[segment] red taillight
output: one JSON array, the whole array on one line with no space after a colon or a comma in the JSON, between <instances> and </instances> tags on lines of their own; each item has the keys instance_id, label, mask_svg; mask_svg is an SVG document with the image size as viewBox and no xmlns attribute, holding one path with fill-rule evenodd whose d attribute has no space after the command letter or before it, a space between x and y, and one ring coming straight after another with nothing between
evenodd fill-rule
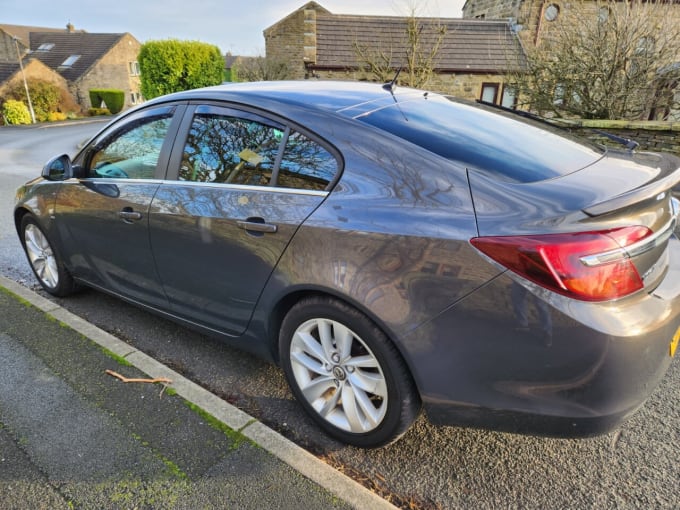
<instances>
[{"instance_id":1,"label":"red taillight","mask_svg":"<svg viewBox=\"0 0 680 510\"><path fill-rule=\"evenodd\" d=\"M599 301L620 298L643 288L643 282L635 266L628 256L626 248L651 235L651 230L642 226L635 226L602 231L521 236L480 237L471 239L471 244L497 262L526 278L553 291L578 299L590 301Z\"/></svg>"}]
</instances>

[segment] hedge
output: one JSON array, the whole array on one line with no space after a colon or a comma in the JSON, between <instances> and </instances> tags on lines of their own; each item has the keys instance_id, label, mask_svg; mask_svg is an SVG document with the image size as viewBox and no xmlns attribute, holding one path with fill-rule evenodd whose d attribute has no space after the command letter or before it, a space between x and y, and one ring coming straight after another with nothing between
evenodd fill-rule
<instances>
[{"instance_id":1,"label":"hedge","mask_svg":"<svg viewBox=\"0 0 680 510\"><path fill-rule=\"evenodd\" d=\"M89 94L91 103L93 108L100 108L102 102L105 104L107 109L113 114L119 113L123 108L125 101L125 93L123 90L115 89L90 89Z\"/></svg>"}]
</instances>

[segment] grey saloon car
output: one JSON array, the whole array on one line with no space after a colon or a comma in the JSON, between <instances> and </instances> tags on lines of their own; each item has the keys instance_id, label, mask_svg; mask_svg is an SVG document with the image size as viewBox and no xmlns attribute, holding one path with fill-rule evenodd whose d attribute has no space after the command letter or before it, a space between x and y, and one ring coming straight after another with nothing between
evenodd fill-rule
<instances>
[{"instance_id":1,"label":"grey saloon car","mask_svg":"<svg viewBox=\"0 0 680 510\"><path fill-rule=\"evenodd\" d=\"M610 431L642 405L670 365L680 336L680 244L674 233L679 212L671 189L680 182L680 160L674 156L599 146L519 115L429 92L385 85L316 81L226 85L159 97L114 119L72 159L64 154L48 162L40 177L19 188L13 219L32 268L45 291L63 297L85 286L104 291L279 363L298 402L327 434L352 445L375 448L399 438L424 408L433 423L480 427L521 433L575 437Z\"/></svg>"}]
</instances>

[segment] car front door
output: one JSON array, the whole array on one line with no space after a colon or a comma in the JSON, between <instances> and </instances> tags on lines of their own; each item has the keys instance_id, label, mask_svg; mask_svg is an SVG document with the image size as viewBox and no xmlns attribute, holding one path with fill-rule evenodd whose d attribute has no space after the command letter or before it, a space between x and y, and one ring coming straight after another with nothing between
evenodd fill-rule
<instances>
[{"instance_id":1,"label":"car front door","mask_svg":"<svg viewBox=\"0 0 680 510\"><path fill-rule=\"evenodd\" d=\"M94 285L141 303L167 309L167 301L159 281L150 249L148 225L150 205L164 175L171 146L168 135L174 130L173 120L180 106L164 106L141 111L131 115L114 124L99 136L74 161L80 178L67 180L59 191L55 208L56 221L64 241L65 251L74 275Z\"/></svg>"},{"instance_id":2,"label":"car front door","mask_svg":"<svg viewBox=\"0 0 680 510\"><path fill-rule=\"evenodd\" d=\"M160 277L172 308L179 316L224 333L238 335L246 329L258 298L280 256L299 226L327 196L327 188L338 170L338 159L325 147L308 136L281 123L246 111L201 105L185 120L183 143L177 146L170 163L169 176L176 175L176 181L167 180L160 187L152 203L150 225L152 246Z\"/></svg>"}]
</instances>

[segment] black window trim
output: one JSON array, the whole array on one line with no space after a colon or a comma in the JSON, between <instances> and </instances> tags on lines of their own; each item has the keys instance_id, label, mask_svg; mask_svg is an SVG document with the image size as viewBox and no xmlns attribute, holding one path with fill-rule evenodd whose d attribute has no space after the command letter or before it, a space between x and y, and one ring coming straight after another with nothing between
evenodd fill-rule
<instances>
[{"instance_id":1,"label":"black window trim","mask_svg":"<svg viewBox=\"0 0 680 510\"><path fill-rule=\"evenodd\" d=\"M284 134L272 172L272 177L270 183L265 188L280 190L299 191L310 191L302 189L275 186L274 173L278 177L279 168L284 155L283 150L291 132L298 132L321 146L336 159L337 169L334 177L323 191L328 192L332 190L340 179L344 170L344 159L340 151L331 143L300 125L276 114L239 103L214 100L194 100L189 102L175 136L174 145L168 161L165 180L172 181L179 181L179 171L184 149L184 145L192 124L194 116L199 110L214 108L222 114L242 116L247 119L256 121L283 130ZM232 186L232 184L220 183L220 186Z\"/></svg>"},{"instance_id":2,"label":"black window trim","mask_svg":"<svg viewBox=\"0 0 680 510\"><path fill-rule=\"evenodd\" d=\"M171 117L171 121L157 161L153 179L135 179L136 181L161 180L167 175L168 162L171 156L171 151L176 137L176 133L186 108L186 102L177 102L157 105L140 109L135 109L113 121L105 130L87 144L74 158L74 165L82 167L82 172L86 173L94 154L107 145L110 140L124 133L124 127L136 119L145 119L153 117L159 117L169 113ZM96 177L84 175L82 179L95 179Z\"/></svg>"}]
</instances>

